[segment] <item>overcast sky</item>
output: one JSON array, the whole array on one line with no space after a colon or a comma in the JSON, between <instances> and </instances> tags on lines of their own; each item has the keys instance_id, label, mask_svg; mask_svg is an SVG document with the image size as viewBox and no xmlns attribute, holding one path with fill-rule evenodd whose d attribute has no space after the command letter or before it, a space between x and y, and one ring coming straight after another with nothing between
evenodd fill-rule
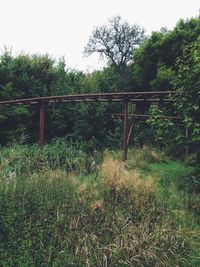
<instances>
[{"instance_id":1,"label":"overcast sky","mask_svg":"<svg viewBox=\"0 0 200 267\"><path fill-rule=\"evenodd\" d=\"M118 15L131 24L138 24L145 28L147 35L153 31L157 31L164 26L171 30L180 18L184 19L199 16L200 0L0 0L1 11L0 18L0 48L2 52L5 46L12 49L14 56L16 53L25 52L31 54L36 53L45 54L47 53L56 58L64 56L68 67L86 71L100 68L103 64L98 60L98 56L92 56L88 58L84 58L82 54L83 48L87 43L94 26L98 26L107 23L108 18Z\"/></svg>"}]
</instances>

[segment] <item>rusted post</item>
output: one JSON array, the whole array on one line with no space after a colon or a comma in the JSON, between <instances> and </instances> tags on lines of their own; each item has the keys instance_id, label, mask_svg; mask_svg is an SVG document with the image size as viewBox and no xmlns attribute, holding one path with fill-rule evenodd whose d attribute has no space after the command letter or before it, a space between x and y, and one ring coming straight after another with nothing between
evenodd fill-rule
<instances>
[{"instance_id":1,"label":"rusted post","mask_svg":"<svg viewBox=\"0 0 200 267\"><path fill-rule=\"evenodd\" d=\"M133 120L130 128L129 131L127 139L127 147L129 145L130 139L134 125L135 125L135 121Z\"/></svg>"},{"instance_id":2,"label":"rusted post","mask_svg":"<svg viewBox=\"0 0 200 267\"><path fill-rule=\"evenodd\" d=\"M44 102L40 102L40 122L39 137L39 146L42 148L44 144Z\"/></svg>"},{"instance_id":3,"label":"rusted post","mask_svg":"<svg viewBox=\"0 0 200 267\"><path fill-rule=\"evenodd\" d=\"M125 101L124 104L125 104L124 109L124 125L123 140L123 160L126 161L127 159L128 146L127 145L128 129L128 101Z\"/></svg>"},{"instance_id":4,"label":"rusted post","mask_svg":"<svg viewBox=\"0 0 200 267\"><path fill-rule=\"evenodd\" d=\"M186 126L185 131L185 139L186 143L185 150L185 160L187 160L189 155L189 149L188 142L189 136L188 129Z\"/></svg>"}]
</instances>

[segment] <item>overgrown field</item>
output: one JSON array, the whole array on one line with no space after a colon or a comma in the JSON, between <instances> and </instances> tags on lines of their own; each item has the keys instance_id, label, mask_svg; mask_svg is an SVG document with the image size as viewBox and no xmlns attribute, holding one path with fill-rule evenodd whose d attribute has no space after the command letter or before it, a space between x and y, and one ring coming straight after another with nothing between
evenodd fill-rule
<instances>
[{"instance_id":1,"label":"overgrown field","mask_svg":"<svg viewBox=\"0 0 200 267\"><path fill-rule=\"evenodd\" d=\"M50 145L45 145L43 152L36 146L14 146L0 149L0 266L28 266L127 266L200 266L200 216L198 184L193 176L193 168L180 162L169 159L161 153L152 149L148 148L142 150L134 149L129 152L129 159L127 163L122 163L119 152L106 152L102 154L95 151L94 155L88 155L79 144L57 141Z\"/></svg>"}]
</instances>

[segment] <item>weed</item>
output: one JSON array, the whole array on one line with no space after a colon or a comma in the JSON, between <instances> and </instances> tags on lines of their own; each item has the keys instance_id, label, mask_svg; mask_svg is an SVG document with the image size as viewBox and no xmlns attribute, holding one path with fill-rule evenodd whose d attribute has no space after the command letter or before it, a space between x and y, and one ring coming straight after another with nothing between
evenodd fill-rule
<instances>
[{"instance_id":1,"label":"weed","mask_svg":"<svg viewBox=\"0 0 200 267\"><path fill-rule=\"evenodd\" d=\"M88 166L94 158L87 155L78 144L69 144L58 141L44 147L43 155L44 167L38 170L38 158L42 153L37 146L28 147L24 146L16 146L12 148L2 148L0 154L1 160L0 181L0 261L2 266L150 266L192 266L193 262L197 265L198 259L191 258L191 241L186 236L187 227L181 229L177 224L178 213L170 211L166 204L165 200L158 197L160 190L158 180L151 171L151 175L141 176L140 168L132 168L118 159L113 157L107 152L104 156L103 162L92 171L88 171ZM142 158L144 163L151 169L152 163L163 165L149 155L145 158L137 152L139 159L134 159L139 162ZM133 154L130 160L133 161Z\"/></svg>"}]
</instances>

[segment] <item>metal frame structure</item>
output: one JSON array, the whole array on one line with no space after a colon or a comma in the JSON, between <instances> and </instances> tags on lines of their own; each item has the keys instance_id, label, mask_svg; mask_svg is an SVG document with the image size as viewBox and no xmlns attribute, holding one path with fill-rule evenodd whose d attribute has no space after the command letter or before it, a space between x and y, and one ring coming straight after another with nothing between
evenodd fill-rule
<instances>
[{"instance_id":1,"label":"metal frame structure","mask_svg":"<svg viewBox=\"0 0 200 267\"><path fill-rule=\"evenodd\" d=\"M139 121L145 121L151 118L162 118L175 121L176 123L176 125L184 125L182 121L184 120L180 117L178 116L174 116L156 115L148 114L142 115L144 114L138 114L130 113L129 112L128 117L132 117L133 119L130 127L129 130L127 138L127 147L129 144L130 138L135 124L137 119L137 123ZM108 115L114 117L119 117L124 120L124 113L105 113ZM185 133L185 140L187 144L189 139L189 132L187 127L184 127ZM185 159L186 161L189 155L189 148L188 144L185 147Z\"/></svg>"},{"instance_id":2,"label":"metal frame structure","mask_svg":"<svg viewBox=\"0 0 200 267\"><path fill-rule=\"evenodd\" d=\"M123 117L124 122L123 139L123 160L127 160L128 145L131 133L133 125L128 132L128 116L146 117L151 115L133 114L128 114L128 104L132 102L132 103L145 102L160 102L160 101L164 102L173 101L173 96L177 93L174 91L152 91L150 92L134 92L106 93L84 94L71 95L53 96L42 97L23 99L0 101L0 106L5 105L5 106L14 105L39 105L40 111L40 119L39 140L39 144L42 148L44 144L44 120L45 104L52 103L77 103L81 102L85 103L104 102L119 102L124 103L124 114L117 114ZM162 116L168 118L171 116ZM170 118L175 118L174 116ZM180 119L180 117L175 117ZM188 131L187 134L188 137Z\"/></svg>"}]
</instances>

